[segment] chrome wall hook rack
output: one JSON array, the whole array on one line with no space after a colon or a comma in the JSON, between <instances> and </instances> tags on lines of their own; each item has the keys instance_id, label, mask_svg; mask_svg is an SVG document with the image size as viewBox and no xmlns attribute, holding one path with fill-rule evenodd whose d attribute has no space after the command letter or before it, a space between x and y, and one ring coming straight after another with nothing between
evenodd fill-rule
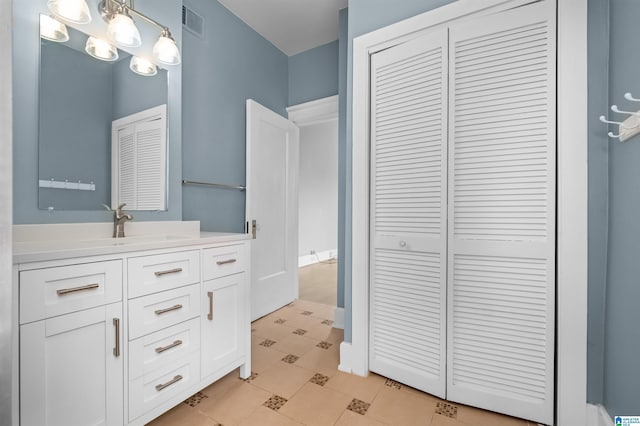
<instances>
[{"instance_id":1,"label":"chrome wall hook rack","mask_svg":"<svg viewBox=\"0 0 640 426\"><path fill-rule=\"evenodd\" d=\"M640 110L636 111L630 111L622 110L616 105L612 105L610 109L614 113L627 115L627 118L622 121L618 121L607 119L607 117L603 115L599 116L599 120L604 123L610 125L616 125L618 129L617 133L610 131L606 134L611 138L616 138L623 142L628 140L640 133ZM640 102L640 98L635 98L629 91L623 95L625 99L632 102Z\"/></svg>"}]
</instances>

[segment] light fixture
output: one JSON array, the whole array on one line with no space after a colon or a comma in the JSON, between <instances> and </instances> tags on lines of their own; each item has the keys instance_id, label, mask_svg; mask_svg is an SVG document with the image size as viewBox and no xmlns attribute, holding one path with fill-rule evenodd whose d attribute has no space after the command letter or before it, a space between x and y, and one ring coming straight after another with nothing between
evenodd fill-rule
<instances>
[{"instance_id":1,"label":"light fixture","mask_svg":"<svg viewBox=\"0 0 640 426\"><path fill-rule=\"evenodd\" d=\"M50 11L56 16L71 22L82 24L89 23L91 19L89 8L85 0L48 0L47 5Z\"/></svg>"},{"instance_id":2,"label":"light fixture","mask_svg":"<svg viewBox=\"0 0 640 426\"><path fill-rule=\"evenodd\" d=\"M132 19L123 8L120 13L116 13L109 22L107 30L108 36L117 44L127 47L137 47L141 45L141 39L139 31Z\"/></svg>"},{"instance_id":3,"label":"light fixture","mask_svg":"<svg viewBox=\"0 0 640 426\"><path fill-rule=\"evenodd\" d=\"M62 23L54 18L46 15L40 14L40 37L56 42L65 42L69 40L69 35L66 26Z\"/></svg>"},{"instance_id":4,"label":"light fixture","mask_svg":"<svg viewBox=\"0 0 640 426\"><path fill-rule=\"evenodd\" d=\"M145 76L153 76L157 74L157 68L155 64L148 60L142 57L136 56L132 56L130 63L130 69L134 72L140 75Z\"/></svg>"},{"instance_id":5,"label":"light fixture","mask_svg":"<svg viewBox=\"0 0 640 426\"><path fill-rule=\"evenodd\" d=\"M95 58L105 61L116 61L118 58L118 52L116 47L105 41L99 38L94 37L90 35L87 40L85 47L85 51L90 55Z\"/></svg>"},{"instance_id":6,"label":"light fixture","mask_svg":"<svg viewBox=\"0 0 640 426\"><path fill-rule=\"evenodd\" d=\"M134 9L133 4L133 0L101 0L98 5L98 9L104 20L108 22L108 27L107 31L110 38L119 45L127 47L139 47L141 44L140 34L133 18L139 18L161 29L161 34L153 48L153 54L156 62L168 65L175 65L180 64L181 60L179 50L168 28L153 19Z\"/></svg>"},{"instance_id":7,"label":"light fixture","mask_svg":"<svg viewBox=\"0 0 640 426\"><path fill-rule=\"evenodd\" d=\"M180 64L181 60L180 53L175 41L169 32L168 28L164 28L160 36L154 46L153 51L154 58L160 63L168 65L175 65Z\"/></svg>"}]
</instances>

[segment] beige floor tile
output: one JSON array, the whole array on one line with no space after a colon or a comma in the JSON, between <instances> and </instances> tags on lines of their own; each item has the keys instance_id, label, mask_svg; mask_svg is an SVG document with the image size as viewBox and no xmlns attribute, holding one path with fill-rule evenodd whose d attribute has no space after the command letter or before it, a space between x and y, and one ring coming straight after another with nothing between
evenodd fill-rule
<instances>
[{"instance_id":1,"label":"beige floor tile","mask_svg":"<svg viewBox=\"0 0 640 426\"><path fill-rule=\"evenodd\" d=\"M385 379L382 377L372 373L367 377L362 377L352 374L348 374L338 371L327 383L325 386L332 389L336 390L366 402L372 402L384 384Z\"/></svg>"},{"instance_id":2,"label":"beige floor tile","mask_svg":"<svg viewBox=\"0 0 640 426\"><path fill-rule=\"evenodd\" d=\"M263 373L261 373L250 383L256 386L266 390L276 395L289 399L306 383L314 376L315 372L300 367L296 365L283 362L279 362Z\"/></svg>"},{"instance_id":3,"label":"beige floor tile","mask_svg":"<svg viewBox=\"0 0 640 426\"><path fill-rule=\"evenodd\" d=\"M280 413L309 426L333 425L342 414L353 398L345 394L311 383L307 383L280 409Z\"/></svg>"},{"instance_id":4,"label":"beige floor tile","mask_svg":"<svg viewBox=\"0 0 640 426\"><path fill-rule=\"evenodd\" d=\"M276 363L281 362L281 360L286 354L275 349L262 346L258 345L253 345L251 349L252 356L251 367L252 371L261 374L273 367Z\"/></svg>"},{"instance_id":5,"label":"beige floor tile","mask_svg":"<svg viewBox=\"0 0 640 426\"><path fill-rule=\"evenodd\" d=\"M287 354L292 354L300 357L307 353L317 345L319 341L308 338L304 335L299 335L291 333L289 336L279 339L271 348Z\"/></svg>"},{"instance_id":6,"label":"beige floor tile","mask_svg":"<svg viewBox=\"0 0 640 426\"><path fill-rule=\"evenodd\" d=\"M305 335L306 337L315 339L321 341L327 341L333 344L335 343L339 343L343 341L344 331L340 329L334 328L332 326L320 323L310 328Z\"/></svg>"},{"instance_id":7,"label":"beige floor tile","mask_svg":"<svg viewBox=\"0 0 640 426\"><path fill-rule=\"evenodd\" d=\"M306 300L298 300L294 302L294 307L303 311L311 312L310 316L318 318L325 319L333 320L334 317L335 305L324 304Z\"/></svg>"},{"instance_id":8,"label":"beige floor tile","mask_svg":"<svg viewBox=\"0 0 640 426\"><path fill-rule=\"evenodd\" d=\"M195 407L201 412L214 419L226 426L230 426L238 424L246 419L271 396L271 393L247 383L242 383L242 386L235 387L229 392L223 396L216 398L207 398Z\"/></svg>"},{"instance_id":9,"label":"beige floor tile","mask_svg":"<svg viewBox=\"0 0 640 426\"><path fill-rule=\"evenodd\" d=\"M388 424L405 426L420 425L428 426L433 416L436 405L436 401L429 396L421 397L415 394L383 386L378 393L366 414L367 416Z\"/></svg>"},{"instance_id":10,"label":"beige floor tile","mask_svg":"<svg viewBox=\"0 0 640 426\"><path fill-rule=\"evenodd\" d=\"M386 426L386 424L365 416L361 415L349 410L345 410L344 412L335 424L335 426Z\"/></svg>"},{"instance_id":11,"label":"beige floor tile","mask_svg":"<svg viewBox=\"0 0 640 426\"><path fill-rule=\"evenodd\" d=\"M500 414L463 405L458 405L457 416L457 420L466 425L475 426L528 426L528 421Z\"/></svg>"},{"instance_id":12,"label":"beige floor tile","mask_svg":"<svg viewBox=\"0 0 640 426\"><path fill-rule=\"evenodd\" d=\"M294 327L287 324L277 324L272 321L270 322L264 322L259 325L255 325L251 328L256 329L252 334L257 341L261 337L271 340L277 341L281 340L286 337L290 336L298 327Z\"/></svg>"},{"instance_id":13,"label":"beige floor tile","mask_svg":"<svg viewBox=\"0 0 640 426\"><path fill-rule=\"evenodd\" d=\"M261 406L252 413L247 419L240 423L240 426L302 426L302 423L297 422L275 411L263 406Z\"/></svg>"},{"instance_id":14,"label":"beige floor tile","mask_svg":"<svg viewBox=\"0 0 640 426\"><path fill-rule=\"evenodd\" d=\"M160 417L147 424L149 426L214 426L218 423L211 418L202 413L198 410L185 404L181 403Z\"/></svg>"},{"instance_id":15,"label":"beige floor tile","mask_svg":"<svg viewBox=\"0 0 640 426\"><path fill-rule=\"evenodd\" d=\"M339 345L332 345L329 349L325 349L315 346L308 352L299 358L296 362L297 366L331 377L337 373L337 369L339 362Z\"/></svg>"},{"instance_id":16,"label":"beige floor tile","mask_svg":"<svg viewBox=\"0 0 640 426\"><path fill-rule=\"evenodd\" d=\"M434 414L432 421L430 426L471 426L464 423L463 423L456 419L452 418L450 418L444 415Z\"/></svg>"},{"instance_id":17,"label":"beige floor tile","mask_svg":"<svg viewBox=\"0 0 640 426\"><path fill-rule=\"evenodd\" d=\"M334 259L333 261L325 261L315 264L299 268L298 274L299 280L299 298L303 300L309 300L324 304L335 306L337 299L337 263Z\"/></svg>"},{"instance_id":18,"label":"beige floor tile","mask_svg":"<svg viewBox=\"0 0 640 426\"><path fill-rule=\"evenodd\" d=\"M236 369L209 386L203 389L202 391L208 398L206 399L216 399L221 397L227 394L236 388L241 386L243 383L239 376L239 371L240 370Z\"/></svg>"}]
</instances>

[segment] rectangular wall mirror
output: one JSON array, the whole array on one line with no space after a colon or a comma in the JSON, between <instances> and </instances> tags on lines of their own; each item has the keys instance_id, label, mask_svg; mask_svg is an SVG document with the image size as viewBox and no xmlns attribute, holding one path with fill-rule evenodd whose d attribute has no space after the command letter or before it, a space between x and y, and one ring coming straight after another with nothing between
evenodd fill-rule
<instances>
[{"instance_id":1,"label":"rectangular wall mirror","mask_svg":"<svg viewBox=\"0 0 640 426\"><path fill-rule=\"evenodd\" d=\"M156 76L144 76L134 73L130 68L131 55L118 48L118 59L113 61L98 60L84 51L89 36L67 25L69 40L57 43L41 37L40 50L38 167L38 208L46 210L97 210L104 209L103 205L112 205L112 122L152 108L168 104L168 79L167 70L158 68ZM167 189L166 154L169 150L164 148L162 161L162 192ZM167 210L166 193L161 202L152 208L138 208L142 210Z\"/></svg>"}]
</instances>

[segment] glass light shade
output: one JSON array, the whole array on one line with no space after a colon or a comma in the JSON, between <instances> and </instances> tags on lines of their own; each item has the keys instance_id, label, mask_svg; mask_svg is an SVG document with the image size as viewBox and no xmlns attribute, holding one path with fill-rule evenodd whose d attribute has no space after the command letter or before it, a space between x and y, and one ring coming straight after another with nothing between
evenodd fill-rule
<instances>
[{"instance_id":1,"label":"glass light shade","mask_svg":"<svg viewBox=\"0 0 640 426\"><path fill-rule=\"evenodd\" d=\"M49 10L55 15L71 22L83 24L89 23L92 19L90 13L89 8L85 0L49 0L47 3Z\"/></svg>"},{"instance_id":2,"label":"glass light shade","mask_svg":"<svg viewBox=\"0 0 640 426\"><path fill-rule=\"evenodd\" d=\"M90 55L95 58L106 61L114 61L118 59L118 52L116 47L105 41L96 37L90 36L87 40L85 47L85 51Z\"/></svg>"},{"instance_id":3,"label":"glass light shade","mask_svg":"<svg viewBox=\"0 0 640 426\"><path fill-rule=\"evenodd\" d=\"M131 17L121 13L117 13L109 22L107 32L110 38L115 42L120 45L128 47L137 47L141 45L141 39L139 31L136 26Z\"/></svg>"},{"instance_id":4,"label":"glass light shade","mask_svg":"<svg viewBox=\"0 0 640 426\"><path fill-rule=\"evenodd\" d=\"M51 17L46 15L40 15L40 37L56 42L65 42L69 40L69 35L67 30L66 25Z\"/></svg>"},{"instance_id":5,"label":"glass light shade","mask_svg":"<svg viewBox=\"0 0 640 426\"><path fill-rule=\"evenodd\" d=\"M164 35L161 35L155 44L153 50L153 54L155 59L159 62L163 64L170 65L175 65L180 64L181 60L180 53L178 48L174 40L168 36Z\"/></svg>"},{"instance_id":6,"label":"glass light shade","mask_svg":"<svg viewBox=\"0 0 640 426\"><path fill-rule=\"evenodd\" d=\"M144 58L136 56L132 56L130 63L130 69L134 72L140 75L145 76L153 76L157 74L157 68L155 64Z\"/></svg>"}]
</instances>

